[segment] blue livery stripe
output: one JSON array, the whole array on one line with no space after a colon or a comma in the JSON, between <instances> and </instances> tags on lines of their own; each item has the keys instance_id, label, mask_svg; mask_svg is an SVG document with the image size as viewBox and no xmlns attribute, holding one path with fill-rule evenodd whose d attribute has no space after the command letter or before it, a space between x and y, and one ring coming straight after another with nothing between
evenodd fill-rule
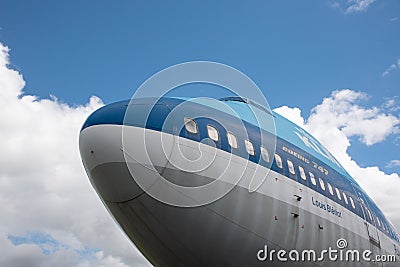
<instances>
[{"instance_id":1,"label":"blue livery stripe","mask_svg":"<svg viewBox=\"0 0 400 267\"><path fill-rule=\"evenodd\" d=\"M238 101L224 101L229 107L237 113L245 128L245 132L237 125L238 119L227 113L212 101L193 102L186 106L177 114L173 115L175 120L179 120L183 123L184 117L193 117L199 130L197 134L190 133L183 128L177 130L176 125L164 123L173 108L188 100L183 98L163 98L157 101L153 98L135 99L131 102L127 101L122 101L102 107L89 116L83 126L81 131L88 127L95 125L110 124L123 125L126 111L129 105L133 105L134 116L129 116L124 125L135 126L155 130L177 135L197 142L208 138L207 125L212 125L217 129L221 138L216 142L209 139L205 142L212 142L217 148L234 154L261 165L268 167L267 163L261 159L260 151L261 141L261 135L267 142L267 147L273 144L273 133L268 129L260 129L247 103ZM276 153L282 157L284 168L279 168L274 159L271 169L324 195L355 214L374 225L383 233L398 241L399 239L392 226L377 206L329 152L313 137L303 129L276 113L272 113L275 118L276 136ZM336 192L332 195L327 188L323 189L318 180L321 176L326 184L329 183L347 196L352 198L356 207L354 210L349 203L345 203L344 198L338 199ZM293 175L289 170L287 159L291 161L295 167L302 166L307 176L307 180L301 179L298 168ZM238 139L239 145L237 149L231 148L228 143L226 131L234 133ZM253 143L255 150L255 155L249 155L246 150L244 140L248 139ZM371 221L363 211L366 207L376 216L382 224L376 223L376 219ZM147 105L156 103L145 121L135 119L147 115ZM314 173L317 180L317 185L311 184L309 172ZM358 200L361 195L366 202L364 207ZM201 114L198 118L195 114ZM271 159L273 156L269 150ZM266 116L271 115L265 112Z\"/></svg>"}]
</instances>

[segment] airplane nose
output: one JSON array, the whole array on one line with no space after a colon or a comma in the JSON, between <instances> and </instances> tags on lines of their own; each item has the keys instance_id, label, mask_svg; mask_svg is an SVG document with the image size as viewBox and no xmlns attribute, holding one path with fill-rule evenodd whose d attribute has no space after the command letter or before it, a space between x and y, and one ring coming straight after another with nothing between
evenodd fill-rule
<instances>
[{"instance_id":1,"label":"airplane nose","mask_svg":"<svg viewBox=\"0 0 400 267\"><path fill-rule=\"evenodd\" d=\"M265 243L263 237L268 225L252 218L272 218L268 215L259 214L269 212L267 201L258 194L249 194L247 187L256 169L255 164L222 149L222 141L218 143L209 138L208 127L209 123L220 129L218 141L227 136L224 129L215 118L226 123L240 135L244 135L237 126L241 122L222 112L196 103L171 98L158 101L153 105L143 100L121 102L103 107L89 116L80 133L80 150L84 166L92 184L106 207L127 235L154 266L250 266L257 266L256 257L248 257ZM267 177L268 171L262 167L257 175L261 177ZM191 117L194 125L190 124ZM151 106L151 113L147 113Z\"/></svg>"},{"instance_id":2,"label":"airplane nose","mask_svg":"<svg viewBox=\"0 0 400 267\"><path fill-rule=\"evenodd\" d=\"M152 143L150 152L144 141L144 132L149 130L145 126L134 122L129 125L124 125L124 118L128 105L138 105L138 108L129 108L129 112L134 111L138 113L131 116L141 121L139 117L144 115L139 111L145 107L147 103L131 103L125 101L105 106L94 112L86 121L80 133L79 142L81 157L87 173L93 186L102 199L108 202L118 203L127 201L135 198L143 193L143 189L136 182L135 177L145 177L151 179L156 179L167 163L167 157L164 155L169 153L167 150L173 146L173 140L162 140L163 145L154 130L150 134L146 134L147 141ZM156 105L154 113L160 115L167 113L166 107L162 105ZM124 151L124 147L128 147L129 151ZM147 159L151 156L151 162ZM153 125L147 125L148 128Z\"/></svg>"}]
</instances>

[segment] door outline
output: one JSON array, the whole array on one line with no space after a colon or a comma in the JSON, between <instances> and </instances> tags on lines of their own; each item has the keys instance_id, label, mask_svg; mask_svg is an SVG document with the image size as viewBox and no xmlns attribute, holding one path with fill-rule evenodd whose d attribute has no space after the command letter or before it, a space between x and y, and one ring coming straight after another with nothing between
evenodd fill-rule
<instances>
[{"instance_id":1,"label":"door outline","mask_svg":"<svg viewBox=\"0 0 400 267\"><path fill-rule=\"evenodd\" d=\"M380 244L380 239L377 226L376 225L376 221L374 217L375 216L371 209L370 208L367 201L366 200L362 191L356 188L352 182L351 184L352 186L357 198L358 203L359 202L364 219L364 223L370 242L379 248L381 247ZM370 229L370 225L375 227L375 232L374 229Z\"/></svg>"}]
</instances>

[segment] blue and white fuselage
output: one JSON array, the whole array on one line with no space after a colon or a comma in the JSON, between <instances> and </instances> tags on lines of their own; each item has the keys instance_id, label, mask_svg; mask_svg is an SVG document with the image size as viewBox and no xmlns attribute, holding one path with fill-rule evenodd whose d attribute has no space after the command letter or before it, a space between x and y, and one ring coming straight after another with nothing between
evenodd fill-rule
<instances>
[{"instance_id":1,"label":"blue and white fuselage","mask_svg":"<svg viewBox=\"0 0 400 267\"><path fill-rule=\"evenodd\" d=\"M364 266L397 266L400 261L400 249L399 238L394 228L367 194L328 151L306 131L276 113L265 114L274 117L276 134L260 128L250 113L249 103L238 98L228 98L221 100L239 115L241 126L237 125L237 119L212 104L191 102L181 98L160 98L154 106L154 100L143 98L111 104L97 110L85 122L80 134L80 149L84 165L90 180L103 202L127 235L151 263L156 266ZM152 180L151 188L157 188L158 176L181 186L200 186L215 182L225 185L237 181L224 196L204 205L181 207L164 203L154 198L136 183L135 177ZM372 251L371 259L376 255L394 255L396 262L330 260L327 256L318 260L321 250L331 248L337 249L336 244L338 239L346 239L348 249ZM294 260L260 259L259 251L266 247L271 251L315 250L318 257L314 260ZM207 155L213 156L213 162L195 172L178 167L182 154L196 162L200 151L207 161ZM135 105L135 114L131 114L134 119L126 120L126 113L129 105ZM254 192L248 189L254 177L258 177L260 182ZM143 121L141 110L152 104L151 111ZM185 109L170 116L172 110L185 102ZM180 192L172 190L164 193L179 199ZM124 142L129 142L129 153L124 153ZM274 142L261 143L263 135L268 141L275 137ZM228 178L219 180L222 172ZM149 155L151 162L145 160L144 155ZM204 164L201 158L196 164ZM234 179L240 173L242 179ZM147 138L145 147L143 137ZM169 125L164 124L169 119Z\"/></svg>"}]
</instances>

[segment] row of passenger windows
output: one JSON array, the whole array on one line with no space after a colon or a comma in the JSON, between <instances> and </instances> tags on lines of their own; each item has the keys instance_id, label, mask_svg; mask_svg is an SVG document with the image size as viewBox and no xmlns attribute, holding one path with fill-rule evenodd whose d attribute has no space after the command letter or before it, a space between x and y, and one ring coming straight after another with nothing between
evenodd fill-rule
<instances>
[{"instance_id":1,"label":"row of passenger windows","mask_svg":"<svg viewBox=\"0 0 400 267\"><path fill-rule=\"evenodd\" d=\"M326 191L326 187L328 190L331 196L336 196L340 200L342 200L342 196L344 201L347 205L349 205L349 200L353 209L355 209L355 205L354 201L351 196L347 196L345 192L341 192L338 188L332 186L329 182L325 182L322 178L318 177L318 182L320 186L323 191ZM294 175L296 174L296 171L294 165L291 160L288 159L287 162L288 168L290 173ZM299 173L301 178L305 181L307 180L306 172L302 166L298 166ZM281 157L277 154L275 154L275 158L276 164L279 168L283 169L283 163ZM312 184L315 186L317 185L317 180L313 172L308 172L309 177Z\"/></svg>"},{"instance_id":2,"label":"row of passenger windows","mask_svg":"<svg viewBox=\"0 0 400 267\"><path fill-rule=\"evenodd\" d=\"M327 187L331 196L336 196L339 200L343 200L348 206L350 202L352 208L355 209L355 202L351 196L347 196L345 192L341 191L337 188L332 186L329 182L325 182L322 178L318 177L318 182L322 190L325 191ZM389 227L382 222L381 221L378 216L375 216L378 225L381 228L389 234ZM294 166L292 162L288 158L287 162L290 174L296 174ZM302 166L298 166L300 176L305 182L307 179L306 174ZM283 168L282 159L278 154L275 154L275 159L279 168ZM317 181L313 173L309 171L309 176L312 184L315 186L317 185ZM365 206L366 213L365 217L367 215L369 219L372 223L374 221L373 216L369 209Z\"/></svg>"},{"instance_id":3,"label":"row of passenger windows","mask_svg":"<svg viewBox=\"0 0 400 267\"><path fill-rule=\"evenodd\" d=\"M318 182L316 178L313 172L308 172L309 179L314 186L317 186L317 182L324 192L327 188L330 195L334 197L335 195L339 200L343 200L348 206L350 202L350 204L353 209L355 209L355 202L351 196L347 196L345 192L341 192L338 188L332 186L329 182L325 182L322 178L318 177ZM184 120L186 130L191 133L196 134L198 133L197 123L192 119L185 117ZM207 125L207 131L208 137L214 141L218 142L220 138L217 128L211 125ZM236 136L231 132L227 132L227 137L229 146L235 149L239 148L238 147L238 141ZM248 154L254 156L255 152L254 147L251 141L246 139L244 140L245 148ZM270 162L270 157L268 152L266 148L260 147L261 158L266 162ZM277 154L274 155L276 165L278 168L283 169L283 162L281 156ZM295 167L292 161L288 159L287 162L289 172L293 175L297 174L296 173ZM298 166L299 174L302 180L307 181L306 172L302 166ZM379 227L381 227L388 232L388 227L376 217ZM367 214L371 221L373 220L371 212L367 209Z\"/></svg>"},{"instance_id":4,"label":"row of passenger windows","mask_svg":"<svg viewBox=\"0 0 400 267\"><path fill-rule=\"evenodd\" d=\"M322 190L325 191L327 187L331 196L335 196L340 200L342 200L342 196L344 201L348 206L350 202L352 208L355 209L355 204L353 199L351 196L347 196L345 192L341 192L338 188L332 186L329 182L325 182L322 178L318 177L318 182ZM378 225L385 231L389 234L389 227L384 224L379 218L380 217L375 216ZM287 162L290 173L294 175L296 174L294 166L292 162L288 158ZM278 167L283 169L282 158L277 154L275 154L275 159ZM302 166L298 166L300 176L305 182L307 179L306 174ZM317 181L313 173L309 171L309 176L312 184L315 186L317 185ZM369 209L365 206L366 214L370 221L374 221L373 216Z\"/></svg>"},{"instance_id":5,"label":"row of passenger windows","mask_svg":"<svg viewBox=\"0 0 400 267\"><path fill-rule=\"evenodd\" d=\"M191 133L196 134L198 133L198 128L196 122L192 119L185 117L184 120L186 130ZM207 125L207 131L208 137L214 141L218 142L220 140L219 133L216 127L215 127L211 125ZM238 147L238 141L236 135L231 132L227 132L227 137L229 146L235 149L239 148ZM245 148L248 154L254 156L255 154L255 150L252 142L248 139L244 140ZM261 147L261 156L264 161L269 162L270 160L269 154L267 150L263 147Z\"/></svg>"},{"instance_id":6,"label":"row of passenger windows","mask_svg":"<svg viewBox=\"0 0 400 267\"><path fill-rule=\"evenodd\" d=\"M383 221L382 223L380 219L378 219L380 218L376 216L377 225L381 228L388 233L391 233L389 232L389 228ZM373 218L373 216L369 209L365 207L366 213L365 217L366 216L368 215L368 217L370 221L374 221Z\"/></svg>"},{"instance_id":7,"label":"row of passenger windows","mask_svg":"<svg viewBox=\"0 0 400 267\"><path fill-rule=\"evenodd\" d=\"M326 192L326 186L328 187L328 191L332 196L336 196L341 201L343 195L344 202L348 205L350 200L351 205L355 210L355 205L354 201L350 196L348 197L345 192L341 192L337 187L333 188L331 184L328 181L325 186L325 181L320 177L318 181L322 190ZM196 122L192 119L185 117L184 120L186 130L191 133L196 134L198 133L198 128ZM219 141L220 137L217 128L211 125L207 125L207 132L209 138L215 141ZM229 145L233 148L238 148L238 143L237 138L232 132L227 132L227 137ZM246 150L248 154L254 156L255 152L252 142L246 139L244 142ZM260 147L261 158L266 162L270 162L270 157L268 152L266 148ZM296 174L295 168L293 162L288 159L287 162L288 168L290 173L294 175ZM283 169L283 165L282 158L277 154L275 154L275 161L278 168ZM306 173L302 166L298 166L300 177L305 181L307 180ZM309 171L310 182L315 186L317 185L317 181L313 173Z\"/></svg>"}]
</instances>

